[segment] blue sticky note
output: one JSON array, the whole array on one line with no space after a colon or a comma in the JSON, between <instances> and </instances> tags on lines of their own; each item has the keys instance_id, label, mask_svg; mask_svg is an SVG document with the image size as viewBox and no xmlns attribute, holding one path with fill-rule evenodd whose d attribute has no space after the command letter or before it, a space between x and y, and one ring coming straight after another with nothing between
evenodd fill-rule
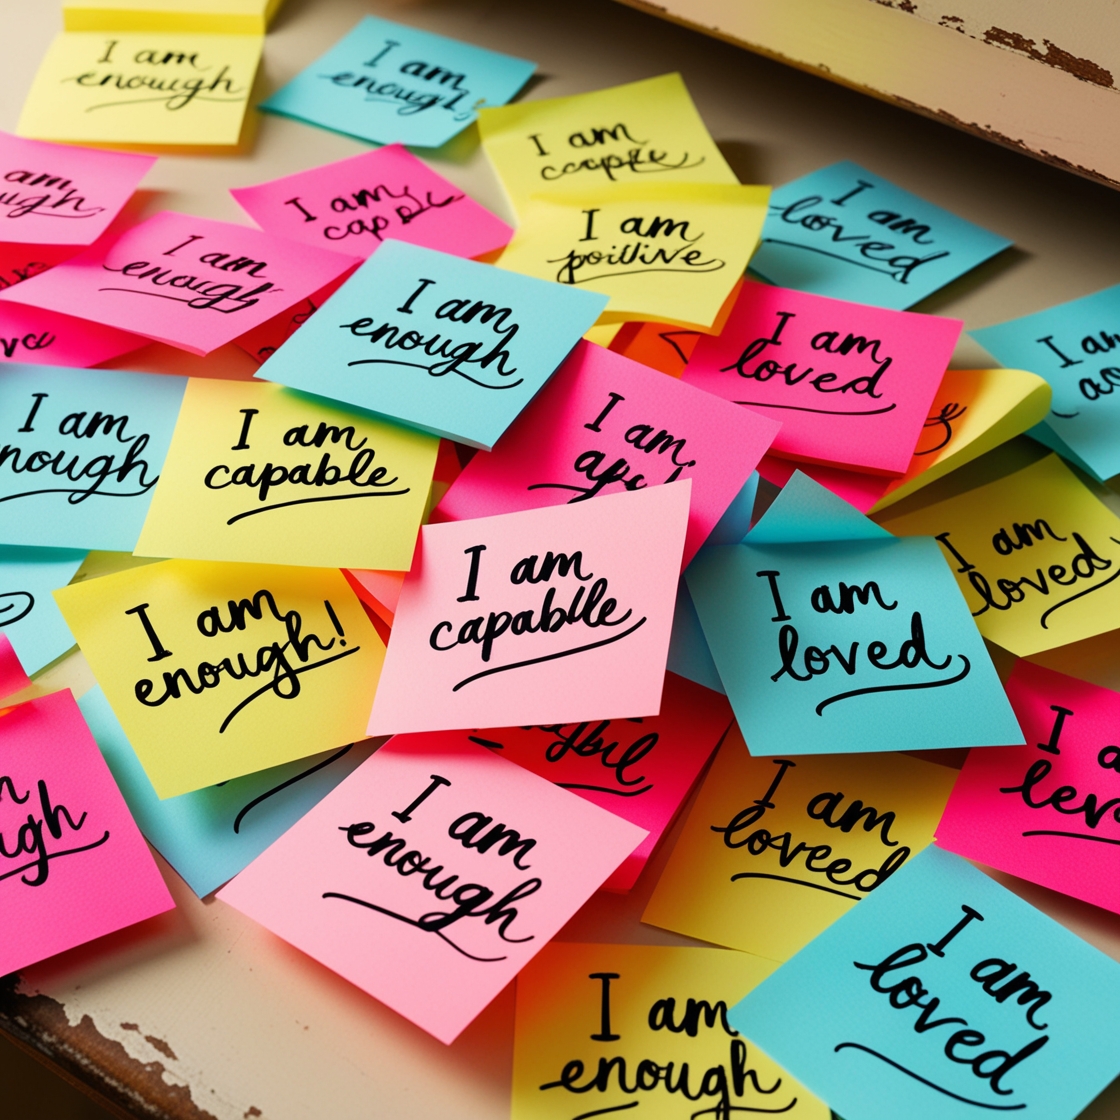
<instances>
[{"instance_id":1,"label":"blue sticky note","mask_svg":"<svg viewBox=\"0 0 1120 1120\"><path fill-rule=\"evenodd\" d=\"M77 369L12 364L0 367L0 544L131 552L135 545L168 449L186 384L186 378L111 370Z\"/></svg>"},{"instance_id":2,"label":"blue sticky note","mask_svg":"<svg viewBox=\"0 0 1120 1120\"><path fill-rule=\"evenodd\" d=\"M526 276L390 239L375 252L300 330L296 331L263 365L259 377L340 401L440 436L489 450L604 309L606 296Z\"/></svg>"},{"instance_id":3,"label":"blue sticky note","mask_svg":"<svg viewBox=\"0 0 1120 1120\"><path fill-rule=\"evenodd\" d=\"M140 830L201 899L235 876L369 757L374 748L371 741L351 745L272 768L166 800L159 799L100 686L96 686L79 700L80 709Z\"/></svg>"},{"instance_id":4,"label":"blue sticky note","mask_svg":"<svg viewBox=\"0 0 1120 1120\"><path fill-rule=\"evenodd\" d=\"M758 986L728 1013L730 1024L843 1116L871 1120L972 1120L981 1116L1017 1116L1039 1120L1072 1120L1120 1071L1120 965L959 857L931 846L909 860L900 870Z\"/></svg>"},{"instance_id":5,"label":"blue sticky note","mask_svg":"<svg viewBox=\"0 0 1120 1120\"><path fill-rule=\"evenodd\" d=\"M0 632L8 637L26 673L35 673L74 645L74 639L50 592L68 585L87 554L82 551L0 546Z\"/></svg>"},{"instance_id":6,"label":"blue sticky note","mask_svg":"<svg viewBox=\"0 0 1120 1120\"><path fill-rule=\"evenodd\" d=\"M1045 379L1052 388L1051 410L1047 418L1028 433L1102 481L1120 474L1120 321L1120 284L1044 311L968 333L1004 366L1032 371Z\"/></svg>"},{"instance_id":7,"label":"blue sticky note","mask_svg":"<svg viewBox=\"0 0 1120 1120\"><path fill-rule=\"evenodd\" d=\"M974 621L935 539L924 537L895 538L798 472L742 544L703 548L684 574L709 648L747 744L754 755L857 752L1016 744L1024 739Z\"/></svg>"},{"instance_id":8,"label":"blue sticky note","mask_svg":"<svg viewBox=\"0 0 1120 1120\"><path fill-rule=\"evenodd\" d=\"M399 143L422 147L439 147L474 121L480 108L504 105L518 92L536 68L535 63L367 15L342 40L259 106L264 109L377 143Z\"/></svg>"},{"instance_id":9,"label":"blue sticky note","mask_svg":"<svg viewBox=\"0 0 1120 1120\"><path fill-rule=\"evenodd\" d=\"M1011 242L920 198L852 162L846 161L823 168L774 190L759 247L751 261L751 270L773 283L826 296L898 310L906 309L1009 246Z\"/></svg>"}]
</instances>

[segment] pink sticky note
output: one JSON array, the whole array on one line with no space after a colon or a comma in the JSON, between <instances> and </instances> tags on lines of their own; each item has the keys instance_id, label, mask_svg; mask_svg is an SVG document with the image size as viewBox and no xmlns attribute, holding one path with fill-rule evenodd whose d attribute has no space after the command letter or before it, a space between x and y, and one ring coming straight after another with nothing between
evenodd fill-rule
<instances>
[{"instance_id":1,"label":"pink sticky note","mask_svg":"<svg viewBox=\"0 0 1120 1120\"><path fill-rule=\"evenodd\" d=\"M8 637L0 632L0 699L17 693L30 686L31 682L24 669Z\"/></svg>"},{"instance_id":2,"label":"pink sticky note","mask_svg":"<svg viewBox=\"0 0 1120 1120\"><path fill-rule=\"evenodd\" d=\"M544 506L581 503L597 495L636 490L685 477L692 479L692 500L681 566L687 565L751 474L778 431L779 424L586 341L581 341L536 397L504 433L491 452L476 454L438 505L437 520L461 520Z\"/></svg>"},{"instance_id":3,"label":"pink sticky note","mask_svg":"<svg viewBox=\"0 0 1120 1120\"><path fill-rule=\"evenodd\" d=\"M513 234L510 226L396 143L349 158L254 186L232 189L230 193L261 229L365 260L385 240L391 238L463 257L475 258L505 247Z\"/></svg>"},{"instance_id":4,"label":"pink sticky note","mask_svg":"<svg viewBox=\"0 0 1120 1120\"><path fill-rule=\"evenodd\" d=\"M350 276L350 268L343 274L331 281L321 289L250 330L234 340L237 345L260 363L266 361L299 327L303 325L342 284Z\"/></svg>"},{"instance_id":5,"label":"pink sticky note","mask_svg":"<svg viewBox=\"0 0 1120 1120\"><path fill-rule=\"evenodd\" d=\"M891 482L890 476L877 475L817 464L792 461L768 454L762 458L757 468L762 478L782 488L798 469L864 514L869 511L883 496Z\"/></svg>"},{"instance_id":6,"label":"pink sticky note","mask_svg":"<svg viewBox=\"0 0 1120 1120\"><path fill-rule=\"evenodd\" d=\"M601 497L595 501L422 527L418 551L403 587L369 725L368 735L653 715L659 711L691 486L689 479L672 484Z\"/></svg>"},{"instance_id":7,"label":"pink sticky note","mask_svg":"<svg viewBox=\"0 0 1120 1120\"><path fill-rule=\"evenodd\" d=\"M0 243L18 243L36 245L90 245L106 230L155 161L155 156L86 148L22 138L0 131Z\"/></svg>"},{"instance_id":8,"label":"pink sticky note","mask_svg":"<svg viewBox=\"0 0 1120 1120\"><path fill-rule=\"evenodd\" d=\"M0 974L5 974L175 907L152 857L70 692L62 691L21 704L0 715L0 894L5 931L0 941Z\"/></svg>"},{"instance_id":9,"label":"pink sticky note","mask_svg":"<svg viewBox=\"0 0 1120 1120\"><path fill-rule=\"evenodd\" d=\"M1020 659L1007 683L1007 693L1027 742L1024 746L972 749L954 787L936 833L938 846L1120 914L1120 745L1120 694Z\"/></svg>"},{"instance_id":10,"label":"pink sticky note","mask_svg":"<svg viewBox=\"0 0 1120 1120\"><path fill-rule=\"evenodd\" d=\"M109 245L99 244L47 271L1 293L0 298L65 314L80 309L83 317L203 356L300 301L348 269L353 262L337 254L247 227L165 211L128 230Z\"/></svg>"},{"instance_id":11,"label":"pink sticky note","mask_svg":"<svg viewBox=\"0 0 1120 1120\"><path fill-rule=\"evenodd\" d=\"M15 303L0 303L0 362L10 362L72 367L89 367L147 344L147 339L94 322Z\"/></svg>"},{"instance_id":12,"label":"pink sticky note","mask_svg":"<svg viewBox=\"0 0 1120 1120\"><path fill-rule=\"evenodd\" d=\"M439 733L483 746L648 831L648 836L603 884L604 890L629 891L734 717L725 696L675 674L667 672L659 716L618 720L592 720L570 723ZM405 740L424 736L401 736Z\"/></svg>"},{"instance_id":13,"label":"pink sticky note","mask_svg":"<svg viewBox=\"0 0 1120 1120\"><path fill-rule=\"evenodd\" d=\"M448 1044L552 937L645 835L639 828L452 734L393 738L217 894L222 899Z\"/></svg>"},{"instance_id":14,"label":"pink sticky note","mask_svg":"<svg viewBox=\"0 0 1120 1120\"><path fill-rule=\"evenodd\" d=\"M782 288L746 282L721 335L701 337L682 376L684 381L783 421L772 450L785 457L898 475L906 471L933 399L963 325L961 321L864 305Z\"/></svg>"}]
</instances>

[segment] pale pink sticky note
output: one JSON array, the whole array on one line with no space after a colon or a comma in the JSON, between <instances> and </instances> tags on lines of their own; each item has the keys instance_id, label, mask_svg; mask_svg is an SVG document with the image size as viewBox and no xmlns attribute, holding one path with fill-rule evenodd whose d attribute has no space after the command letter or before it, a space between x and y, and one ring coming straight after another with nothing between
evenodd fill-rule
<instances>
[{"instance_id":1,"label":"pale pink sticky note","mask_svg":"<svg viewBox=\"0 0 1120 1120\"><path fill-rule=\"evenodd\" d=\"M15 303L0 303L0 362L10 362L72 367L89 367L146 345L148 340L137 335L71 316Z\"/></svg>"},{"instance_id":2,"label":"pale pink sticky note","mask_svg":"<svg viewBox=\"0 0 1120 1120\"><path fill-rule=\"evenodd\" d=\"M632 887L733 718L727 697L670 672L666 674L660 715L617 720L606 719L458 732L461 739L483 746L647 830L649 834L603 885L606 890L627 891Z\"/></svg>"},{"instance_id":3,"label":"pale pink sticky note","mask_svg":"<svg viewBox=\"0 0 1120 1120\"><path fill-rule=\"evenodd\" d=\"M935 836L940 847L1120 914L1120 694L1019 659L1005 686L1027 745L972 749L953 789Z\"/></svg>"},{"instance_id":4,"label":"pale pink sticky note","mask_svg":"<svg viewBox=\"0 0 1120 1120\"><path fill-rule=\"evenodd\" d=\"M365 260L389 237L463 257L479 257L505 247L513 234L510 226L396 143L349 158L254 186L232 189L230 193L261 229Z\"/></svg>"},{"instance_id":5,"label":"pale pink sticky note","mask_svg":"<svg viewBox=\"0 0 1120 1120\"><path fill-rule=\"evenodd\" d=\"M221 891L218 896L444 1042L451 1042L542 947L645 836L641 829L456 736L436 735L395 738L374 754Z\"/></svg>"},{"instance_id":6,"label":"pale pink sticky note","mask_svg":"<svg viewBox=\"0 0 1120 1120\"><path fill-rule=\"evenodd\" d=\"M87 148L28 139L0 131L0 243L82 246L92 244L109 226L156 160L154 156Z\"/></svg>"},{"instance_id":7,"label":"pale pink sticky note","mask_svg":"<svg viewBox=\"0 0 1120 1120\"><path fill-rule=\"evenodd\" d=\"M959 320L867 306L788 289L746 282L720 336L702 335L682 376L686 382L783 421L772 449L781 456L887 474L902 474L907 469L932 402L963 325Z\"/></svg>"},{"instance_id":8,"label":"pale pink sticky note","mask_svg":"<svg viewBox=\"0 0 1120 1120\"><path fill-rule=\"evenodd\" d=\"M10 972L175 907L150 853L71 694L65 690L21 704L0 715L0 903L4 918L4 932L0 940L0 975Z\"/></svg>"},{"instance_id":9,"label":"pale pink sticky note","mask_svg":"<svg viewBox=\"0 0 1120 1120\"><path fill-rule=\"evenodd\" d=\"M489 452L476 454L440 502L435 520L461 520L544 506L581 503L600 495L643 489L680 478L692 479L692 500L681 567L690 561L755 468L780 428L778 423L583 340Z\"/></svg>"},{"instance_id":10,"label":"pale pink sticky note","mask_svg":"<svg viewBox=\"0 0 1120 1120\"><path fill-rule=\"evenodd\" d=\"M690 479L601 498L593 501L422 527L418 551L403 587L368 729L370 735L654 715L659 709L691 489Z\"/></svg>"},{"instance_id":11,"label":"pale pink sticky note","mask_svg":"<svg viewBox=\"0 0 1120 1120\"><path fill-rule=\"evenodd\" d=\"M869 511L883 496L891 482L890 476L872 474L812 463L797 462L768 454L762 458L757 467L762 479L783 488L795 472L799 470L863 513Z\"/></svg>"},{"instance_id":12,"label":"pale pink sticky note","mask_svg":"<svg viewBox=\"0 0 1120 1120\"><path fill-rule=\"evenodd\" d=\"M30 686L31 682L23 668L15 651L8 637L0 631L0 701L5 697L13 695ZM0 791L0 799L2 799L2 791Z\"/></svg>"},{"instance_id":13,"label":"pale pink sticky note","mask_svg":"<svg viewBox=\"0 0 1120 1120\"><path fill-rule=\"evenodd\" d=\"M248 227L165 211L128 230L109 245L99 244L45 272L1 293L0 298L65 314L80 311L81 317L204 355L295 304L348 269L354 263L339 255Z\"/></svg>"}]
</instances>

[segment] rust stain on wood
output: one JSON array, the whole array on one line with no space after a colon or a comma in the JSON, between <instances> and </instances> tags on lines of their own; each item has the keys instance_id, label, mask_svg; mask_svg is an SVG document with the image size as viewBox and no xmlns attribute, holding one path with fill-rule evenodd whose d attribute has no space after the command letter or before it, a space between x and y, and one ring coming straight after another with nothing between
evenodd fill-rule
<instances>
[{"instance_id":1,"label":"rust stain on wood","mask_svg":"<svg viewBox=\"0 0 1120 1120\"><path fill-rule=\"evenodd\" d=\"M144 1035L144 1040L156 1050L172 1060L178 1060L176 1055L168 1043L164 1040L152 1035ZM139 1025L134 1023L127 1022L123 1022L119 1025L123 1030L141 1033Z\"/></svg>"},{"instance_id":2,"label":"rust stain on wood","mask_svg":"<svg viewBox=\"0 0 1120 1120\"><path fill-rule=\"evenodd\" d=\"M75 1079L92 1088L122 1114L159 1120L218 1120L193 1101L190 1086L168 1084L162 1077L166 1067L159 1061L145 1063L131 1057L120 1042L103 1036L88 1014L75 1026L70 1025L63 1004L45 995L26 996L18 991L19 977L15 974L0 978L0 1028L58 1068L69 1079ZM145 1036L148 1042L170 1058L174 1054L164 1041ZM122 1028L140 1030L137 1024L121 1024Z\"/></svg>"},{"instance_id":3,"label":"rust stain on wood","mask_svg":"<svg viewBox=\"0 0 1120 1120\"><path fill-rule=\"evenodd\" d=\"M1039 49L1034 39L1027 38L1018 33L993 26L983 33L984 42L1010 49L1033 59L1064 71L1079 79L1107 88L1115 88L1113 76L1110 71L1090 60L1076 56L1060 48L1048 39L1042 39L1043 50Z\"/></svg>"}]
</instances>

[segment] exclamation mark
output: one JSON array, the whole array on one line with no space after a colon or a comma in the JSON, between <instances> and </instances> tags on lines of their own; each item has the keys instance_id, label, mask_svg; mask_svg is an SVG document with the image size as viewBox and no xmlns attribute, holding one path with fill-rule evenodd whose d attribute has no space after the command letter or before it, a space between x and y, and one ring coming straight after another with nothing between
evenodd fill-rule
<instances>
[{"instance_id":1,"label":"exclamation mark","mask_svg":"<svg viewBox=\"0 0 1120 1120\"><path fill-rule=\"evenodd\" d=\"M332 606L329 601L325 600L324 605L329 617L339 636L340 640L339 644L343 647L347 644L344 637L344 630Z\"/></svg>"}]
</instances>

